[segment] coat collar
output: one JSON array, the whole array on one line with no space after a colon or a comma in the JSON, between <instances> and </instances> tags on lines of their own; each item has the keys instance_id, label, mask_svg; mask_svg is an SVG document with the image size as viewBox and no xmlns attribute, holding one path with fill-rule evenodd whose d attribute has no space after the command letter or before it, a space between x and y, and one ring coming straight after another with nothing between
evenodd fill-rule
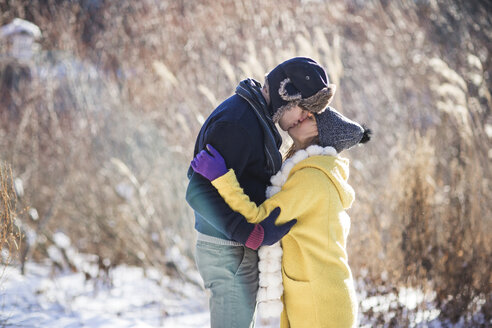
<instances>
[{"instance_id":1,"label":"coat collar","mask_svg":"<svg viewBox=\"0 0 492 328\"><path fill-rule=\"evenodd\" d=\"M294 166L301 162L309 157L325 155L330 156L337 156L336 150L332 147L323 147L316 145L312 145L305 149L299 150L291 157L283 162L281 169L276 174L272 176L270 180L271 186L267 187L266 196L269 198L279 192L287 180Z\"/></svg>"}]
</instances>

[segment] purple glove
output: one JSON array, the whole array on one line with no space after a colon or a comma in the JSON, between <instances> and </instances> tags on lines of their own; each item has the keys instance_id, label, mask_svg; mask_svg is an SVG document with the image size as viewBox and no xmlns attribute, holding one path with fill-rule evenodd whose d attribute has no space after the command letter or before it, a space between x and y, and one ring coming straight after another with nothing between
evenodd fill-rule
<instances>
[{"instance_id":1,"label":"purple glove","mask_svg":"<svg viewBox=\"0 0 492 328\"><path fill-rule=\"evenodd\" d=\"M213 155L211 155L205 150L200 151L191 162L191 165L194 171L200 174L206 178L210 181L212 181L223 175L228 172L224 159L217 150L212 147L211 145L207 144L206 147L209 152Z\"/></svg>"}]
</instances>

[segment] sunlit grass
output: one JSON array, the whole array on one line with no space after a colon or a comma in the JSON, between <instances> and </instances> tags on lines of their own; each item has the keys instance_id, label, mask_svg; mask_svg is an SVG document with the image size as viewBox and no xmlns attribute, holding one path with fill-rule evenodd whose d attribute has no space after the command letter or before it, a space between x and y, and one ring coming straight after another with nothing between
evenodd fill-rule
<instances>
[{"instance_id":1,"label":"sunlit grass","mask_svg":"<svg viewBox=\"0 0 492 328\"><path fill-rule=\"evenodd\" d=\"M41 52L29 63L1 59L1 72L14 71L12 80L2 75L0 110L0 155L9 161L27 188L21 204L37 210L40 219L23 218L24 223L38 233L35 246L27 253L31 259L46 258L51 236L58 230L68 235L79 252L95 254L108 264L130 263L158 267L186 276L184 267L174 268L166 251L175 247L192 262L193 242L193 215L184 200L187 166L191 159L195 138L205 119L217 104L233 93L237 82L249 76L262 82L265 74L278 63L293 56L310 56L326 67L332 81L338 86L333 105L350 118L366 124L374 131L373 140L366 146L345 153L351 160L351 182L358 196L350 212L352 227L348 245L350 264L355 277L365 281L363 295L392 294L395 288L416 288L431 294L442 315L453 320L490 306L490 293L492 209L489 201L492 197L490 161L491 124L490 68L485 53L490 40L485 31L490 30L485 5L455 2L432 4L422 1L394 2L326 1L285 1L281 7L275 1L157 2L148 0L113 2L95 11L82 8L77 2L21 4L2 12L0 24L16 16L30 17L42 28ZM393 309L403 320L412 316L397 306ZM425 302L411 311L425 310ZM29 78L24 72L36 66ZM469 37L474 49L466 45Z\"/></svg>"}]
</instances>

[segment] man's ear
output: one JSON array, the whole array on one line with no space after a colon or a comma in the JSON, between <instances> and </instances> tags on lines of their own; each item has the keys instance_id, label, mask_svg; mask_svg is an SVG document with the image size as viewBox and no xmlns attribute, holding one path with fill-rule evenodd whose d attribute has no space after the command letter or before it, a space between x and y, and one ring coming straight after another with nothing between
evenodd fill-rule
<instances>
[{"instance_id":1,"label":"man's ear","mask_svg":"<svg viewBox=\"0 0 492 328\"><path fill-rule=\"evenodd\" d=\"M269 89L267 84L264 84L263 87L264 92L267 94L269 94Z\"/></svg>"},{"instance_id":2,"label":"man's ear","mask_svg":"<svg viewBox=\"0 0 492 328\"><path fill-rule=\"evenodd\" d=\"M262 88L262 93L266 100L269 105L270 103L269 87L268 84L265 80L265 83Z\"/></svg>"}]
</instances>

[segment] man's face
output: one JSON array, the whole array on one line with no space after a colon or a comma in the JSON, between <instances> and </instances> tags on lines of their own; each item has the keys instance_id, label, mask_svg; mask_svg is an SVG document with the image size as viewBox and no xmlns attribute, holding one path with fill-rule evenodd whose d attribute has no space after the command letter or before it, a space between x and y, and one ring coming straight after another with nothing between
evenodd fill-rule
<instances>
[{"instance_id":1,"label":"man's face","mask_svg":"<svg viewBox=\"0 0 492 328\"><path fill-rule=\"evenodd\" d=\"M292 128L301 123L308 117L308 112L304 110L300 107L296 106L284 112L279 121L279 125L282 130L287 131Z\"/></svg>"},{"instance_id":2,"label":"man's face","mask_svg":"<svg viewBox=\"0 0 492 328\"><path fill-rule=\"evenodd\" d=\"M314 137L318 136L317 122L313 114L309 113L306 119L301 123L296 125L288 130L288 135L293 139L295 144L303 148L308 146L309 141L313 140Z\"/></svg>"}]
</instances>

